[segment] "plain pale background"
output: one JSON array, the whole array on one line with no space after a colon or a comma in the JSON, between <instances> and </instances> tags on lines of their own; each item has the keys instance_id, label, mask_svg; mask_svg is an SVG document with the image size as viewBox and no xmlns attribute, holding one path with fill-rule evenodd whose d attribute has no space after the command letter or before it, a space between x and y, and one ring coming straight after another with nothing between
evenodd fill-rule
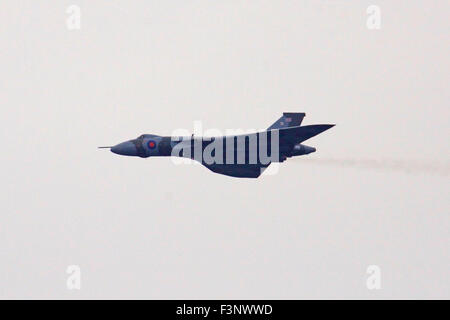
<instances>
[{"instance_id":1,"label":"plain pale background","mask_svg":"<svg viewBox=\"0 0 450 320\"><path fill-rule=\"evenodd\" d=\"M449 175L317 164L313 161L289 160L281 165L278 174L254 180L237 179L215 174L201 166L174 165L168 158L123 158L95 147L114 144L147 133L170 135L175 128L192 129L194 120L201 120L204 128L265 128L287 111L307 112L304 124L337 123L336 127L306 142L319 150L310 158L378 159L382 158L449 163L449 1L438 1L127 1L111 0L81 1L5 1L0 2L0 136L1 140L0 231L0 298L287 298L450 298L450 262ZM66 267L73 264L81 267L81 290L66 289ZM368 30L366 7L374 4L381 8L381 30ZM381 290L367 290L367 266L378 265L381 269ZM81 29L69 31L66 26L68 5L81 7Z\"/></svg>"}]
</instances>

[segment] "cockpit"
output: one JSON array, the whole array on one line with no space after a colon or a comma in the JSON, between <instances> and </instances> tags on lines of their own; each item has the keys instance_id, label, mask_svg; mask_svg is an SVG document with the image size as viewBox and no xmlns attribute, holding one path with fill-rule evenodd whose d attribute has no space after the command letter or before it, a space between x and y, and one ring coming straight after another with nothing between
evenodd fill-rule
<instances>
[{"instance_id":1,"label":"cockpit","mask_svg":"<svg viewBox=\"0 0 450 320\"><path fill-rule=\"evenodd\" d=\"M143 134L141 135L136 139L141 140L145 138L148 138L157 137L157 135L149 134Z\"/></svg>"}]
</instances>

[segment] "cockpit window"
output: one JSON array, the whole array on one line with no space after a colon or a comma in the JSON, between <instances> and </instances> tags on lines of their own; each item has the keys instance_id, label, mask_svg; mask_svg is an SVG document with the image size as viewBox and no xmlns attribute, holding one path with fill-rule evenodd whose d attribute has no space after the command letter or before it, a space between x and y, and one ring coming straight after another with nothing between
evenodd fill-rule
<instances>
[{"instance_id":1,"label":"cockpit window","mask_svg":"<svg viewBox=\"0 0 450 320\"><path fill-rule=\"evenodd\" d=\"M147 138L154 138L159 137L158 135L150 134L143 134L141 135L136 139L141 140Z\"/></svg>"}]
</instances>

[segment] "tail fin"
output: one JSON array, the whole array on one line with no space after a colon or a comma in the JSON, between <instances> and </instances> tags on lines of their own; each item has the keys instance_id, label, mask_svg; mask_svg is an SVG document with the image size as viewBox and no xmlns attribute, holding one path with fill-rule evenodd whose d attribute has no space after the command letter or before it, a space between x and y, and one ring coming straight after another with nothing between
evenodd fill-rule
<instances>
[{"instance_id":1,"label":"tail fin","mask_svg":"<svg viewBox=\"0 0 450 320\"><path fill-rule=\"evenodd\" d=\"M294 113L284 112L282 117L270 126L267 130L278 129L300 126L302 121L305 116L305 113Z\"/></svg>"}]
</instances>

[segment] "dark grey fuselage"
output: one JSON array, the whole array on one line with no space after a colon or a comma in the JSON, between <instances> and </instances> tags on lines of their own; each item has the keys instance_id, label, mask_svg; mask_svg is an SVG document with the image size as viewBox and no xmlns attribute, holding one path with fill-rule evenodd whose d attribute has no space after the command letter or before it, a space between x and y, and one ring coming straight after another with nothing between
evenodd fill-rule
<instances>
[{"instance_id":1,"label":"dark grey fuselage","mask_svg":"<svg viewBox=\"0 0 450 320\"><path fill-rule=\"evenodd\" d=\"M131 156L136 156L144 158L158 156L171 156L188 158L199 162L214 172L235 177L257 178L272 162L282 162L290 157L304 155L315 152L315 148L307 146L300 143L332 127L334 125L321 125L299 126L305 113L284 113L282 117L265 131L241 135L213 137L198 137L194 136L182 137L161 136L150 134L144 134L135 139L123 142L110 148L112 152L120 155Z\"/></svg>"}]
</instances>

